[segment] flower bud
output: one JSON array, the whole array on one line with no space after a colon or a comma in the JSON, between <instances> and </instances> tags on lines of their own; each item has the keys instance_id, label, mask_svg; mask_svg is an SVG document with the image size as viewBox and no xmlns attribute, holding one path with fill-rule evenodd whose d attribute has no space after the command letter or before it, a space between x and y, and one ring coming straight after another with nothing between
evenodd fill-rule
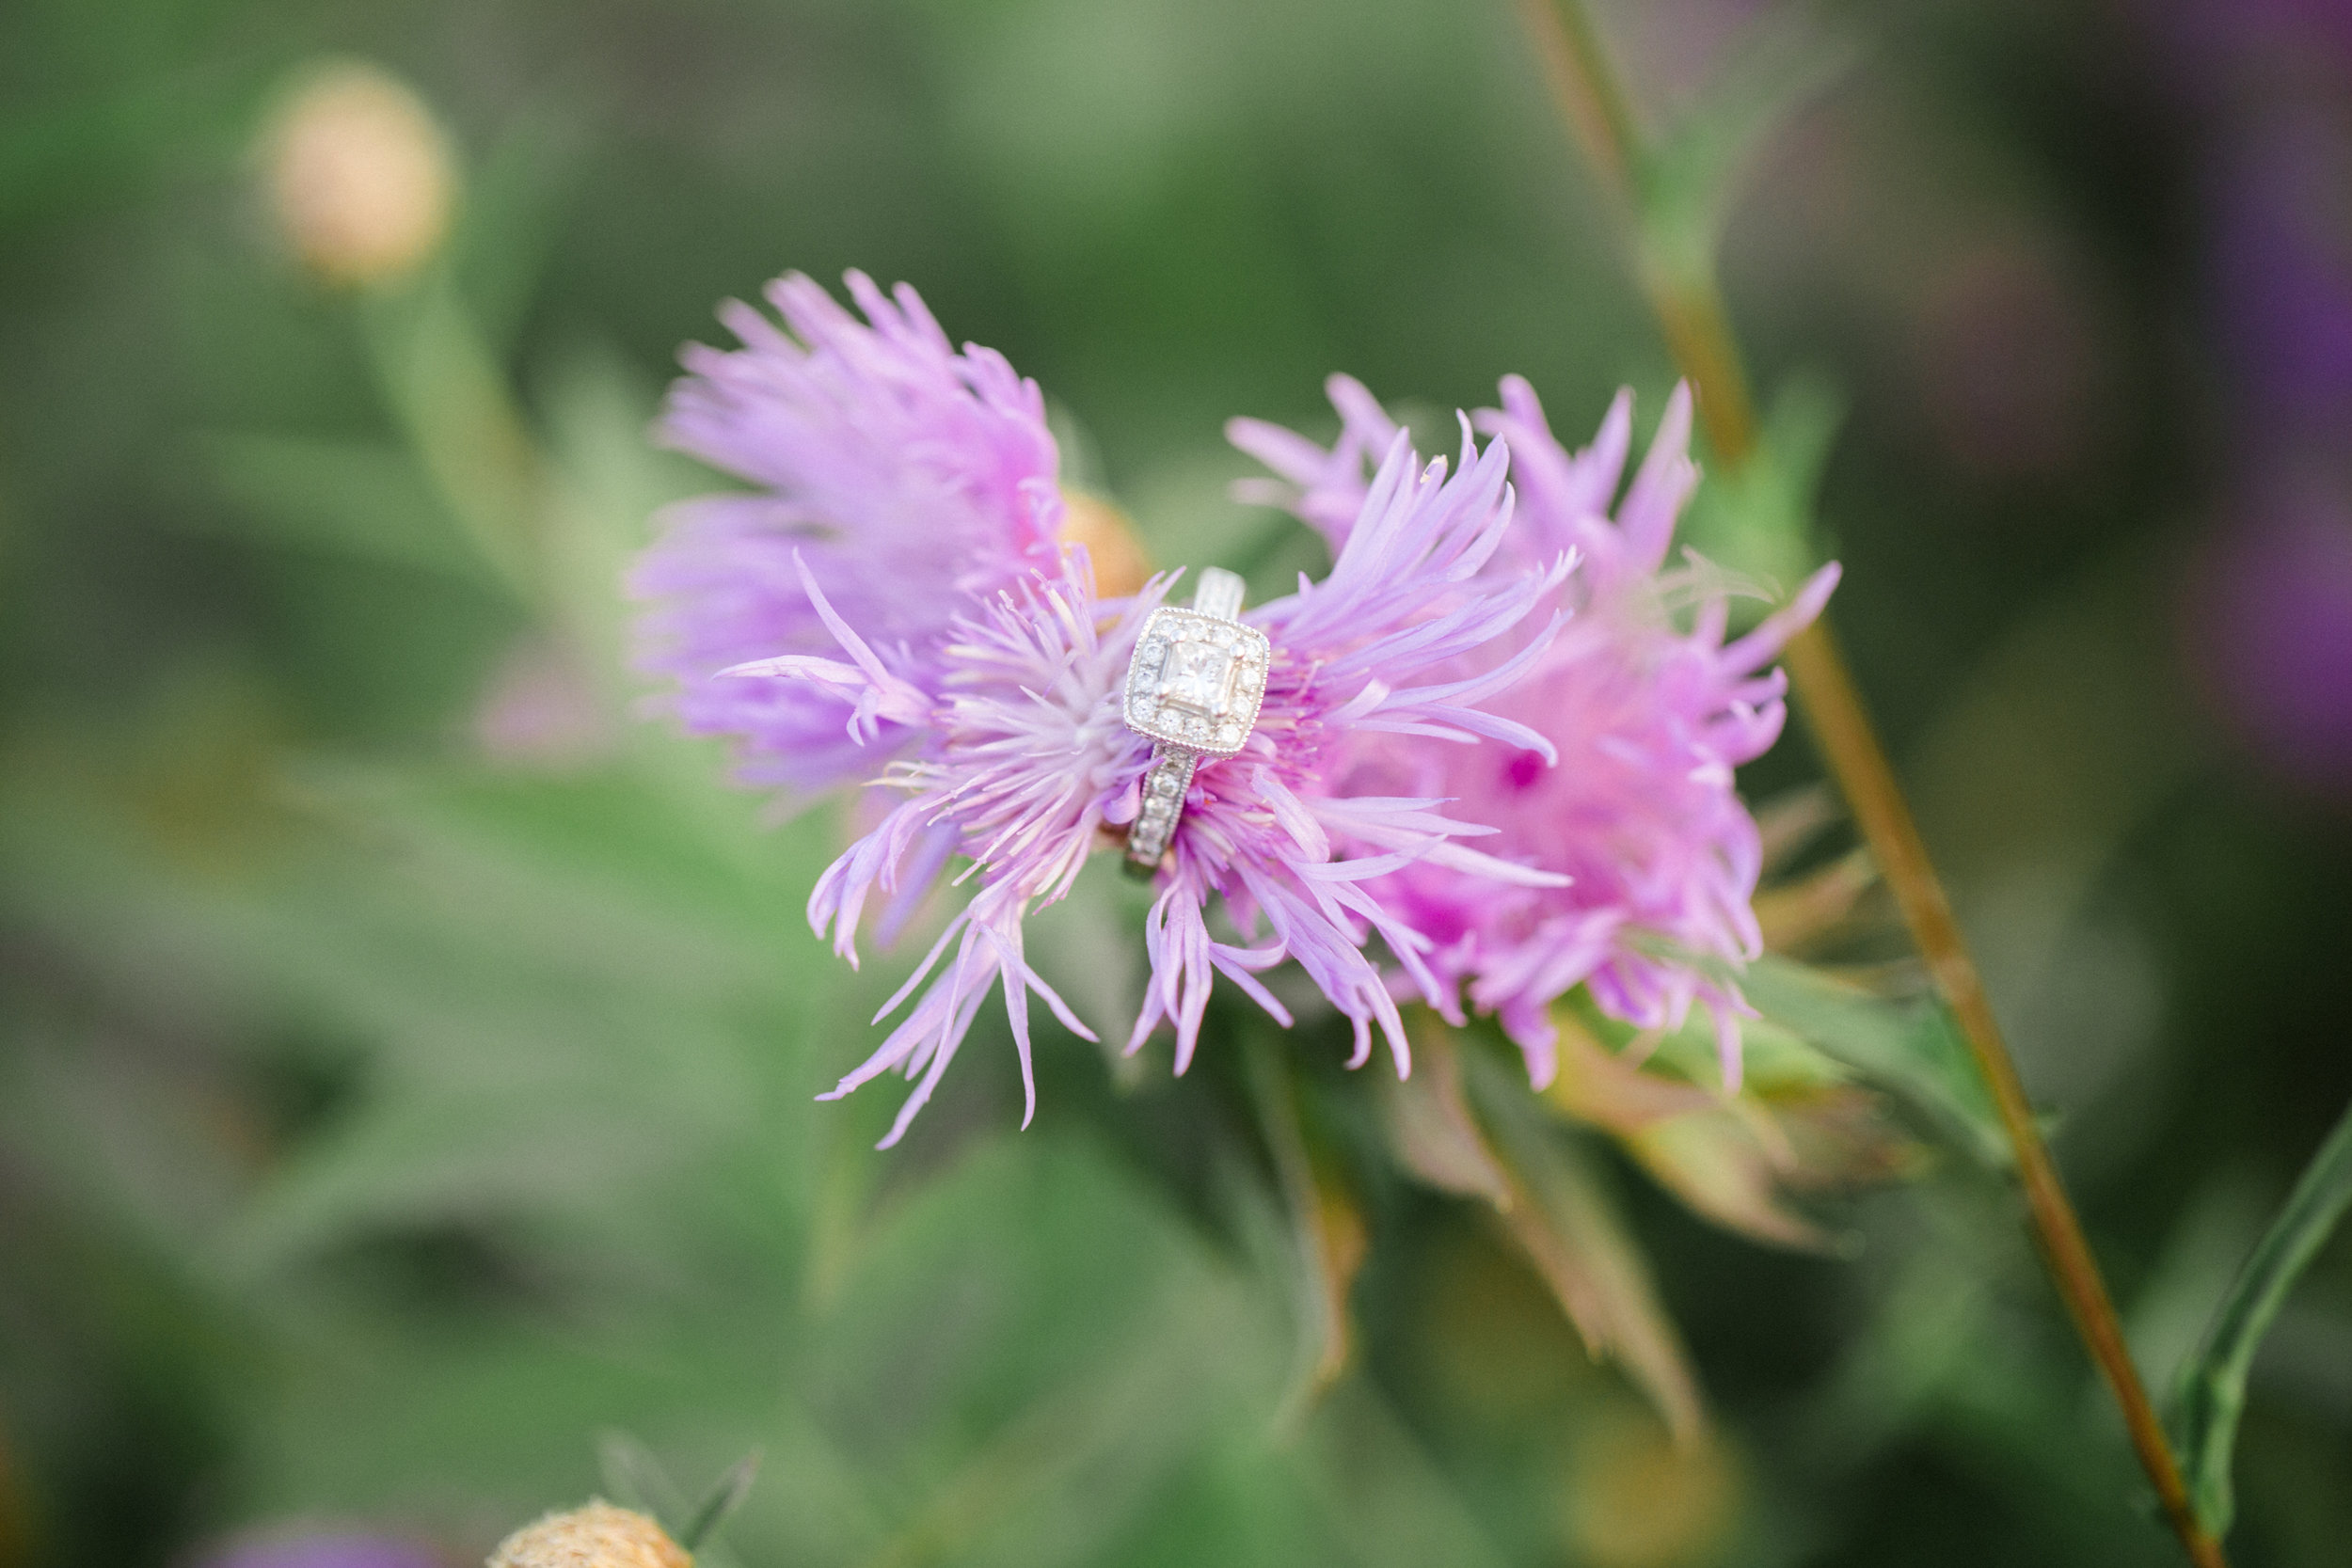
<instances>
[{"instance_id":1,"label":"flower bud","mask_svg":"<svg viewBox=\"0 0 2352 1568\"><path fill-rule=\"evenodd\" d=\"M691 1556L669 1538L652 1518L596 1499L580 1509L548 1515L506 1538L492 1555L485 1568L691 1568Z\"/></svg>"},{"instance_id":2,"label":"flower bud","mask_svg":"<svg viewBox=\"0 0 2352 1568\"><path fill-rule=\"evenodd\" d=\"M1098 594L1106 598L1130 596L1141 589L1151 575L1151 564L1132 522L1112 503L1084 491L1064 487L1065 515L1059 538L1065 549L1074 546L1085 546L1094 573Z\"/></svg>"},{"instance_id":3,"label":"flower bud","mask_svg":"<svg viewBox=\"0 0 2352 1568\"><path fill-rule=\"evenodd\" d=\"M329 283L353 287L390 279L412 270L434 254L448 231L455 192L455 172L447 138L426 105L409 87L372 65L346 62L313 69L283 100L260 143L275 220L289 245L305 265Z\"/></svg>"}]
</instances>

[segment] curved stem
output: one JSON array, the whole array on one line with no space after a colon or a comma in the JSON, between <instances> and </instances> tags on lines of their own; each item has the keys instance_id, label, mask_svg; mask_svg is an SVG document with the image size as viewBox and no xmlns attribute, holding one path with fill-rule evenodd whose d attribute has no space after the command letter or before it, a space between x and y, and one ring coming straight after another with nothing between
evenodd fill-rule
<instances>
[{"instance_id":1,"label":"curved stem","mask_svg":"<svg viewBox=\"0 0 2352 1568\"><path fill-rule=\"evenodd\" d=\"M2228 1568L2222 1547L2197 1518L2177 1461L2130 1354L2108 1291L2039 1127L1960 927L1842 654L1824 617L1790 641L1783 656L1802 709L1824 761L1846 797L1921 954L1991 1088L2001 1121L2015 1150L2017 1171L2046 1267L2122 1412L2130 1439L2172 1529L2197 1568ZM1639 149L1625 91L1611 68L1591 20L1578 0L1521 0L1565 117L1640 245ZM1666 273L1637 259L1637 270L1675 357L1693 385L1711 443L1725 463L1736 467L1755 450L1756 430L1742 361L1714 277Z\"/></svg>"},{"instance_id":2,"label":"curved stem","mask_svg":"<svg viewBox=\"0 0 2352 1568\"><path fill-rule=\"evenodd\" d=\"M2015 1151L2016 1168L2045 1262L2080 1336L2111 1389L2140 1463L2153 1484L2162 1509L2191 1560L2201 1568L2227 1568L2222 1548L2197 1519L2178 1463L2128 1351L2123 1332L2093 1255L2037 1122L1963 934L1836 641L1823 621L1790 641L1783 657L1816 743L1838 782L1912 934L1991 1089L1997 1112Z\"/></svg>"}]
</instances>

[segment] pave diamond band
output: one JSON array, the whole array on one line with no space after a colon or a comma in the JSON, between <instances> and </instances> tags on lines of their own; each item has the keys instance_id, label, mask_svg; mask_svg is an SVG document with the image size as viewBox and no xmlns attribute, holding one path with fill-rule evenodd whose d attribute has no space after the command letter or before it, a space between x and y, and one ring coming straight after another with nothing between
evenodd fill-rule
<instances>
[{"instance_id":1,"label":"pave diamond band","mask_svg":"<svg viewBox=\"0 0 2352 1568\"><path fill-rule=\"evenodd\" d=\"M1201 572L1190 609L1159 608L1147 623L1132 658L1124 700L1124 720L1131 729L1159 742L1152 769L1146 777L1143 805L1129 836L1129 861L1140 868L1156 867L1171 837L1193 775L1201 761L1229 757L1239 752L1254 726L1265 688L1271 647L1264 633L1238 622L1245 584L1236 574L1211 567Z\"/></svg>"},{"instance_id":2,"label":"pave diamond band","mask_svg":"<svg viewBox=\"0 0 2352 1568\"><path fill-rule=\"evenodd\" d=\"M1146 868L1156 867L1167 849L1199 759L1192 753L1163 748L1145 778L1140 813L1129 832L1128 853L1131 863Z\"/></svg>"}]
</instances>

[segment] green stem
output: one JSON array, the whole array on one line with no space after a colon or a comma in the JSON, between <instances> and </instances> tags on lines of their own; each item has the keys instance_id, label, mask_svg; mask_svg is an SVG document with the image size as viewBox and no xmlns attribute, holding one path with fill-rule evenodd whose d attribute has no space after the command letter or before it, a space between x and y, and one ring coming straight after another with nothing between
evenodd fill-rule
<instances>
[{"instance_id":1,"label":"green stem","mask_svg":"<svg viewBox=\"0 0 2352 1568\"><path fill-rule=\"evenodd\" d=\"M2131 1442L2175 1534L2198 1568L2227 1568L2226 1558L2191 1506L2181 1470L2131 1357L2112 1301L2032 1111L1963 934L1847 664L1823 618L1790 641L1785 659L1807 722L1985 1079L2015 1152L2017 1172L2048 1271L2122 1413ZM1619 206L1636 252L1636 268L1673 353L1693 385L1714 451L1735 469L1755 451L1756 431L1747 374L1712 270L1661 266L1644 239L1640 202L1642 153L1625 94L1584 8L1575 0L1522 0L1566 119Z\"/></svg>"},{"instance_id":2,"label":"green stem","mask_svg":"<svg viewBox=\"0 0 2352 1568\"><path fill-rule=\"evenodd\" d=\"M547 505L547 467L503 373L469 320L446 276L435 274L404 292L370 298L363 309L360 325L386 399L431 481L483 557L525 607L544 610L546 595L543 529Z\"/></svg>"}]
</instances>

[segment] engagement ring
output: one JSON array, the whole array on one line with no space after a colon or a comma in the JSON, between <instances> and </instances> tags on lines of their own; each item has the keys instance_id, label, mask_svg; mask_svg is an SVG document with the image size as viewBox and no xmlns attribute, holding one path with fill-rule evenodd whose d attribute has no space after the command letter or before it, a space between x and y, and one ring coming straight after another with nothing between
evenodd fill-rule
<instances>
[{"instance_id":1,"label":"engagement ring","mask_svg":"<svg viewBox=\"0 0 2352 1568\"><path fill-rule=\"evenodd\" d=\"M1202 762L1238 753L1253 728L1265 688L1271 648L1265 633L1238 622L1244 595L1243 578L1229 571L1210 567L1200 573L1191 609L1157 609L1147 623L1132 658L1125 696L1124 721L1131 729L1158 742L1152 768L1145 778L1142 808L1128 835L1130 864L1147 871L1158 866L1170 842L1196 768Z\"/></svg>"}]
</instances>

